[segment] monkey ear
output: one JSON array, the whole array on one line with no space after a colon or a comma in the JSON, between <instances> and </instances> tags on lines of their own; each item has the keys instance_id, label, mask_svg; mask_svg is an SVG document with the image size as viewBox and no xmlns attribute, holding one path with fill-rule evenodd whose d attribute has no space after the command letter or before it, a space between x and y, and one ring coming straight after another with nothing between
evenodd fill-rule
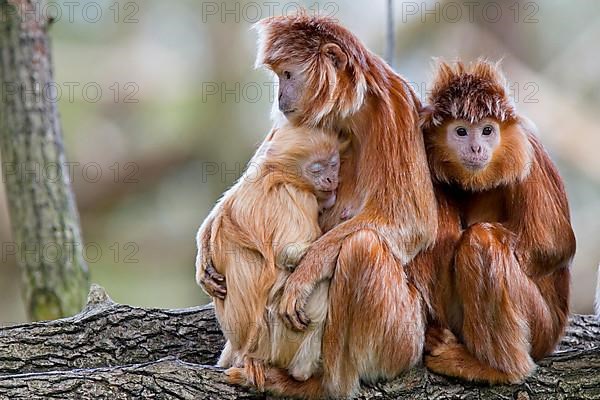
<instances>
[{"instance_id":1,"label":"monkey ear","mask_svg":"<svg viewBox=\"0 0 600 400\"><path fill-rule=\"evenodd\" d=\"M332 61L336 69L340 70L345 68L347 64L348 60L347 56L337 44L333 43L327 43L321 47L321 52Z\"/></svg>"}]
</instances>

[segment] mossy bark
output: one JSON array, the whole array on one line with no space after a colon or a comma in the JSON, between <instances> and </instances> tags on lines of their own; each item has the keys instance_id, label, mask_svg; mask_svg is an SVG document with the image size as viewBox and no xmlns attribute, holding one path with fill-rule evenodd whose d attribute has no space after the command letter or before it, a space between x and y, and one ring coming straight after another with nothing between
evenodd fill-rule
<instances>
[{"instance_id":1,"label":"mossy bark","mask_svg":"<svg viewBox=\"0 0 600 400\"><path fill-rule=\"evenodd\" d=\"M13 243L2 243L3 254L14 254L22 268L23 292L29 317L34 320L53 319L75 314L84 306L89 284L88 270L83 257L79 221L70 184L69 169L66 161L57 106L56 85L53 80L47 27L49 22L41 16L42 0L0 0L0 81L2 98L0 102L0 141L2 180L6 187L13 237Z\"/></svg>"}]
</instances>

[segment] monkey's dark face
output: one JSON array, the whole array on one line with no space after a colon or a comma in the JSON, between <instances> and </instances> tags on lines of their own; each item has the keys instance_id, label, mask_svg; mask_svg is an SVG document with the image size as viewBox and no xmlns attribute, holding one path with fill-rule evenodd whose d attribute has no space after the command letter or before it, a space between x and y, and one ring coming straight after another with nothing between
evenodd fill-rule
<instances>
[{"instance_id":1,"label":"monkey's dark face","mask_svg":"<svg viewBox=\"0 0 600 400\"><path fill-rule=\"evenodd\" d=\"M278 77L279 84L278 97L278 107L288 120L293 120L295 116L300 115L303 111L302 99L304 98L304 94L306 83L302 73L296 68L289 66L277 70L276 73Z\"/></svg>"},{"instance_id":2,"label":"monkey's dark face","mask_svg":"<svg viewBox=\"0 0 600 400\"><path fill-rule=\"evenodd\" d=\"M278 108L288 121L297 126L312 126L335 125L338 121L355 113L363 104L366 91L366 82L363 75L351 78L347 69L348 57L344 51L335 43L325 43L311 53L301 52L306 57L302 58L297 54L275 61L271 61L267 66L278 76ZM284 54L290 53L282 49L272 49L268 51ZM300 45L295 42L295 48Z\"/></svg>"},{"instance_id":3,"label":"monkey's dark face","mask_svg":"<svg viewBox=\"0 0 600 400\"><path fill-rule=\"evenodd\" d=\"M500 125L493 119L486 118L474 124L464 120L456 120L451 122L446 125L446 140L449 149L454 152L456 156L464 168L470 171L475 172L485 169L492 160L494 152L500 144Z\"/></svg>"},{"instance_id":4,"label":"monkey's dark face","mask_svg":"<svg viewBox=\"0 0 600 400\"><path fill-rule=\"evenodd\" d=\"M336 192L339 182L339 177L340 159L337 152L326 157L314 157L308 160L302 167L302 172L306 180L311 183L321 209L326 209L330 208L335 204L336 198Z\"/></svg>"}]
</instances>

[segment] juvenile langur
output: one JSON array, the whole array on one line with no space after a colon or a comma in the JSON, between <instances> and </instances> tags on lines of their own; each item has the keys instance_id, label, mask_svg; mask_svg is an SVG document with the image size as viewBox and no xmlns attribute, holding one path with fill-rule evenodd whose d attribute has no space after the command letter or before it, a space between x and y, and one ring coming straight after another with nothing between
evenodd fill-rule
<instances>
[{"instance_id":1,"label":"juvenile langur","mask_svg":"<svg viewBox=\"0 0 600 400\"><path fill-rule=\"evenodd\" d=\"M295 126L331 128L351 137L351 146L342 161L337 202L321 216L325 234L311 245L295 271L286 282L279 313L293 330L304 331L311 321L306 306L313 292L322 282L330 279L328 314L324 332L322 349L323 371L302 382L292 378L285 369L270 367L265 370L265 388L271 392L291 396L315 398L330 397L353 397L361 381L370 382L393 378L421 360L426 320L422 299L410 277L414 273L408 265L415 255L432 244L436 236L437 219L434 195L418 118L420 103L408 84L381 59L369 51L354 35L331 19L299 13L299 15L267 18L258 23L259 47L257 62L275 73L279 80L278 115ZM208 258L199 262L199 279L209 291L224 293L228 290L220 276L215 274ZM244 384L255 382L254 371L248 367L229 370L230 382Z\"/></svg>"},{"instance_id":2,"label":"juvenile langur","mask_svg":"<svg viewBox=\"0 0 600 400\"><path fill-rule=\"evenodd\" d=\"M567 198L560 176L536 135L531 132L529 122L517 114L506 88L505 80L497 65L482 60L469 65L440 63L428 101L421 117L428 158L440 207L440 225L436 245L427 255L437 264L438 274L425 297L430 298L436 321L427 332L425 361L428 368L437 373L472 380L496 383L517 383L530 375L535 367L535 361L552 352L563 334L567 321L569 306L569 267L575 252L575 237L571 226Z\"/></svg>"},{"instance_id":3,"label":"juvenile langur","mask_svg":"<svg viewBox=\"0 0 600 400\"><path fill-rule=\"evenodd\" d=\"M318 222L319 213L335 204L340 162L340 145L336 134L317 129L285 127L274 131L270 140L253 159L245 173L217 204L198 232L198 258L211 257L216 272L227 280L227 297L214 297L216 314L227 341L218 363L220 367L245 366L256 372L255 384L261 387L262 363L286 369L296 380L306 380L318 370L320 365L321 341L328 303L328 282L321 282L308 300L306 311L312 323L304 333L288 329L278 315L277 308L285 282L308 248L322 234ZM201 283L202 271L198 269L197 280ZM203 243L205 236L211 237L208 245Z\"/></svg>"}]
</instances>

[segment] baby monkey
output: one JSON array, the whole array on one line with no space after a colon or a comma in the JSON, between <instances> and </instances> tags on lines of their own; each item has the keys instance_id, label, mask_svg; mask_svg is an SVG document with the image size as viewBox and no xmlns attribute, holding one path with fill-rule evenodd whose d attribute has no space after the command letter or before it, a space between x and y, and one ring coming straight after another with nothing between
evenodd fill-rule
<instances>
[{"instance_id":1,"label":"baby monkey","mask_svg":"<svg viewBox=\"0 0 600 400\"><path fill-rule=\"evenodd\" d=\"M279 301L286 281L308 248L322 233L318 220L320 212L335 205L340 163L340 151L347 146L340 143L337 134L321 130L286 126L273 132L254 157L242 177L224 194L201 226L197 236L198 252L196 278L201 287L204 273L201 269L203 259L210 257L214 268L227 282L227 293L214 298L216 314L227 341L218 363L220 367L245 367L252 383L260 388L264 383L263 362L281 368L286 368L295 379L305 381L320 369L320 358L322 334L328 306L328 282L320 283L308 300L304 317L310 324L309 329L301 332L288 329L278 315Z\"/></svg>"}]
</instances>

